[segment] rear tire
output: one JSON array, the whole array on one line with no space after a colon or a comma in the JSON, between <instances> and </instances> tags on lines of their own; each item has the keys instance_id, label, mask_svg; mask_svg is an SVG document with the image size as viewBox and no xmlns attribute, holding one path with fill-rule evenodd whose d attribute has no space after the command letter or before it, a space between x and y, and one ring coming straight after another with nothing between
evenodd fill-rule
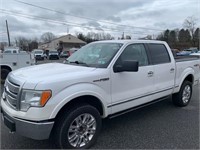
<instances>
[{"instance_id":1,"label":"rear tire","mask_svg":"<svg viewBox=\"0 0 200 150\"><path fill-rule=\"evenodd\" d=\"M184 81L181 87L179 92L173 95L173 100L172 98L174 105L181 107L184 107L188 105L191 99L192 93L192 83L188 81Z\"/></svg>"},{"instance_id":2,"label":"rear tire","mask_svg":"<svg viewBox=\"0 0 200 150\"><path fill-rule=\"evenodd\" d=\"M11 70L9 70L5 68L1 68L1 84L4 84L7 77L10 71Z\"/></svg>"},{"instance_id":3,"label":"rear tire","mask_svg":"<svg viewBox=\"0 0 200 150\"><path fill-rule=\"evenodd\" d=\"M57 144L60 148L65 149L83 149L91 147L96 141L101 129L102 120L98 111L95 107L92 106L87 104L83 104L73 108L69 110L66 110L61 117L57 120L54 132L54 136Z\"/></svg>"}]
</instances>

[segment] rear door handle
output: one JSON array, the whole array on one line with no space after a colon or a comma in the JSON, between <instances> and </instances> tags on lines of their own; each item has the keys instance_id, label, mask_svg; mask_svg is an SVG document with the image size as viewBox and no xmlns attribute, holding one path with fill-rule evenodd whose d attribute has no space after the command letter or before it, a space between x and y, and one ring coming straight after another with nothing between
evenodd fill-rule
<instances>
[{"instance_id":1,"label":"rear door handle","mask_svg":"<svg viewBox=\"0 0 200 150\"><path fill-rule=\"evenodd\" d=\"M172 68L171 67L170 72L174 72L175 70L176 69Z\"/></svg>"},{"instance_id":2,"label":"rear door handle","mask_svg":"<svg viewBox=\"0 0 200 150\"><path fill-rule=\"evenodd\" d=\"M154 73L153 71L149 71L148 73L148 77L152 77Z\"/></svg>"}]
</instances>

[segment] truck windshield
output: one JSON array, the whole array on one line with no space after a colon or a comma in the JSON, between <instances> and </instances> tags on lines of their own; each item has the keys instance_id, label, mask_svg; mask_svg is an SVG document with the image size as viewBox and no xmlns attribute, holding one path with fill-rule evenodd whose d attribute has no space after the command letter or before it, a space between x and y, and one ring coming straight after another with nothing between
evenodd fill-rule
<instances>
[{"instance_id":1,"label":"truck windshield","mask_svg":"<svg viewBox=\"0 0 200 150\"><path fill-rule=\"evenodd\" d=\"M69 57L66 61L67 64L83 65L89 67L105 68L108 66L112 59L118 51L122 46L124 44L120 43L92 43L85 46L80 49L75 53Z\"/></svg>"}]
</instances>

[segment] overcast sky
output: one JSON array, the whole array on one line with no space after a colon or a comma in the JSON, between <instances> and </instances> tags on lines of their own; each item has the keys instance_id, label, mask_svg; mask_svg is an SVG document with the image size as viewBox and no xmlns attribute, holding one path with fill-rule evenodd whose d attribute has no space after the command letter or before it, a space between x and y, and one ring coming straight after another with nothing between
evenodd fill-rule
<instances>
[{"instance_id":1,"label":"overcast sky","mask_svg":"<svg viewBox=\"0 0 200 150\"><path fill-rule=\"evenodd\" d=\"M125 35L129 35L134 39L148 35L156 35L166 29L171 29L182 28L184 20L189 16L195 16L198 20L198 27L200 24L200 19L198 14L200 14L200 0L0 0L0 19L1 23L0 34L0 41L7 41L5 21L6 19L8 21L11 39L12 41L17 37L21 36L29 38L40 38L41 35L46 32L51 32L58 36L68 34L66 33L74 34L78 32L86 33L91 31L96 32L103 32L109 33L115 37L121 36L124 31ZM40 8L25 4L19 2L24 2L42 7ZM51 11L43 9L45 8L56 11Z\"/></svg>"}]
</instances>

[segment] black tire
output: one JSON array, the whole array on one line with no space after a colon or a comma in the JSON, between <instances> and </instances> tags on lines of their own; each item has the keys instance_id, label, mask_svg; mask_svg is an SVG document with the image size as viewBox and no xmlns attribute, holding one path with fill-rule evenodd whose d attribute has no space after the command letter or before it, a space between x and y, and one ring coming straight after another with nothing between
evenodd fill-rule
<instances>
[{"instance_id":1,"label":"black tire","mask_svg":"<svg viewBox=\"0 0 200 150\"><path fill-rule=\"evenodd\" d=\"M173 95L173 98L172 98L174 105L181 107L184 107L188 105L191 99L193 89L192 88L192 83L188 81L184 81L181 87L179 92ZM191 92L187 92L185 93L187 96L188 97L187 100L183 100L184 92L186 88L189 88L189 90Z\"/></svg>"},{"instance_id":2,"label":"black tire","mask_svg":"<svg viewBox=\"0 0 200 150\"><path fill-rule=\"evenodd\" d=\"M7 77L10 71L10 70L5 68L1 68L1 84L4 84Z\"/></svg>"},{"instance_id":3,"label":"black tire","mask_svg":"<svg viewBox=\"0 0 200 150\"><path fill-rule=\"evenodd\" d=\"M69 110L66 110L61 117L57 120L56 125L53 132L53 135L58 147L64 149L85 149L90 147L95 143L100 132L101 128L102 121L100 115L98 111L95 107L92 106L87 104L82 104L84 105L80 105ZM80 146L81 147L76 147L71 144L70 143L68 137L69 139L69 132L68 132L70 127L74 121L78 116L85 115L83 114L88 114L92 116L96 122L95 126L96 128L96 130L92 136L93 136L89 142L84 145ZM87 132L86 130L84 131L80 131L85 133L81 133L84 134L90 134L85 132ZM81 137L81 142L83 140ZM77 133L79 133L78 130ZM78 138L79 140L80 138L80 137ZM80 129L82 126L79 128ZM76 134L75 132L74 134Z\"/></svg>"}]
</instances>

